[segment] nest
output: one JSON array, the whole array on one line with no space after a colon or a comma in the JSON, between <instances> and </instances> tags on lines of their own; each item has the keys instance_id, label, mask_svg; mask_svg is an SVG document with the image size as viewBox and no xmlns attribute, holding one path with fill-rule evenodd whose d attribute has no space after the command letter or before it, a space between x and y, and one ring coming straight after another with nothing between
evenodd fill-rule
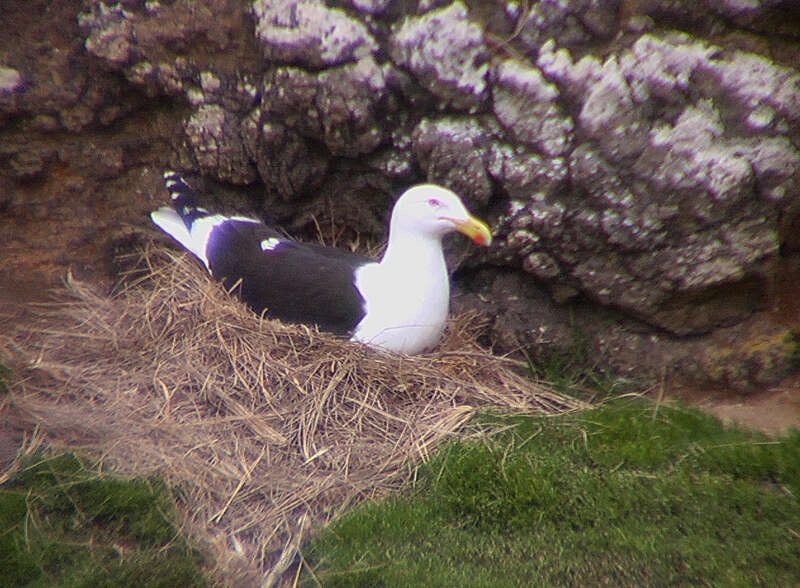
<instances>
[{"instance_id":1,"label":"nest","mask_svg":"<svg viewBox=\"0 0 800 588\"><path fill-rule=\"evenodd\" d=\"M42 320L20 325L7 344L14 352L17 383L12 390L11 404L37 421L46 436L95 455L118 473L163 476L174 490L185 525L194 538L211 550L219 580L237 585L274 583L294 558L303 535L353 503L395 490L413 474L413 464L426 458L439 443L459 433L477 410L553 414L576 408L580 404L518 374L512 361L493 356L475 343L481 320L472 315L452 319L444 342L435 353L414 357L385 354L309 328L261 318L226 293L190 256L148 246L140 255L146 270L114 295L106 295L79 281L67 279L62 302L42 310Z\"/></svg>"}]
</instances>

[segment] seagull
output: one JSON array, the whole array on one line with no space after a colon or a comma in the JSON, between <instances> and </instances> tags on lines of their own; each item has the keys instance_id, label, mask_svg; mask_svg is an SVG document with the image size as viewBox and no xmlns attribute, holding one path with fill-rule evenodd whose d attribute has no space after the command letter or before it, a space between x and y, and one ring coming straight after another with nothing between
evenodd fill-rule
<instances>
[{"instance_id":1,"label":"seagull","mask_svg":"<svg viewBox=\"0 0 800 588\"><path fill-rule=\"evenodd\" d=\"M256 312L288 322L308 324L384 351L413 355L432 349L441 339L449 309L449 278L442 248L442 237L457 230L482 246L491 245L492 235L488 225L470 214L458 196L449 189L431 183L416 185L406 190L395 203L390 220L388 244L380 261L341 249L293 240L255 218L214 213L196 205L196 193L178 172L166 171L164 177L172 205L161 207L149 215L155 224L201 261L212 277L234 292Z\"/></svg>"}]
</instances>

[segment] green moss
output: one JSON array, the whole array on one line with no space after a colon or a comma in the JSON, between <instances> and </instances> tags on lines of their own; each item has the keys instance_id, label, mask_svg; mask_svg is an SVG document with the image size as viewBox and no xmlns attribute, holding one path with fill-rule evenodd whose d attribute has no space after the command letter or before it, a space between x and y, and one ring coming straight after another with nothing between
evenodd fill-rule
<instances>
[{"instance_id":1,"label":"green moss","mask_svg":"<svg viewBox=\"0 0 800 588\"><path fill-rule=\"evenodd\" d=\"M0 569L4 569L4 579L10 586L203 586L207 584L200 570L202 558L179 534L172 520L174 514L169 496L163 482L137 479L129 480L98 473L73 453L47 458L40 457L31 461L11 480L0 489Z\"/></svg>"},{"instance_id":2,"label":"green moss","mask_svg":"<svg viewBox=\"0 0 800 588\"><path fill-rule=\"evenodd\" d=\"M4 393L8 392L11 380L13 373L11 369L4 364L5 363L0 362L0 393Z\"/></svg>"},{"instance_id":3,"label":"green moss","mask_svg":"<svg viewBox=\"0 0 800 588\"><path fill-rule=\"evenodd\" d=\"M697 411L625 400L581 414L556 418L518 417L500 421L513 429L492 440L451 443L419 471L418 483L401 496L366 506L338 519L311 546L308 554L316 575L325 586L418 586L643 585L790 585L800 581L800 509L797 465L800 461L800 437L797 433L776 442L746 431L724 428L718 421Z\"/></svg>"},{"instance_id":4,"label":"green moss","mask_svg":"<svg viewBox=\"0 0 800 588\"><path fill-rule=\"evenodd\" d=\"M784 342L788 347L788 358L791 365L794 370L800 370L800 330L796 329L790 329L784 338Z\"/></svg>"}]
</instances>

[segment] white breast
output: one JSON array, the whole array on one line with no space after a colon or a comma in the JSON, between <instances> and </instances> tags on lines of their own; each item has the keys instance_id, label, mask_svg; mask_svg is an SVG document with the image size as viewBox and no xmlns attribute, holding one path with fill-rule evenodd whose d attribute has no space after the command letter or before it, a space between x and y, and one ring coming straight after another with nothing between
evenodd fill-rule
<instances>
[{"instance_id":1,"label":"white breast","mask_svg":"<svg viewBox=\"0 0 800 588\"><path fill-rule=\"evenodd\" d=\"M449 281L441 249L437 247L433 257L427 252L423 255L406 254L407 262L390 264L381 263L369 264L359 269L356 274L356 284L366 302L366 314L355 330L351 339L391 351L409 354L417 354L435 346L440 340L449 310Z\"/></svg>"}]
</instances>

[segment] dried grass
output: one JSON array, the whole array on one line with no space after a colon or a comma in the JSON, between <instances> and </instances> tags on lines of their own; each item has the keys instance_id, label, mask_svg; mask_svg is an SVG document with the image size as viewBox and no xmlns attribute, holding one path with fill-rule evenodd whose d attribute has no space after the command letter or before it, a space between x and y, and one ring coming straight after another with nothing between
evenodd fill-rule
<instances>
[{"instance_id":1,"label":"dried grass","mask_svg":"<svg viewBox=\"0 0 800 588\"><path fill-rule=\"evenodd\" d=\"M47 436L93 452L114 470L138 475L158 473L174 487L188 530L213 552L220 581L238 585L271 585L295 552L306 529L324 522L355 501L386 493L408 479L414 462L426 458L439 443L456 434L478 409L551 414L577 408L579 403L516 374L513 363L491 355L476 344L477 317L461 317L452 321L445 341L435 353L416 357L392 356L309 329L260 318L231 297L186 255L149 247L140 255L146 271L114 296L101 295L84 283L67 279L63 303L42 309L44 320L20 326L7 343L15 349L17 382L11 396L15 408L34 416Z\"/></svg>"}]
</instances>

